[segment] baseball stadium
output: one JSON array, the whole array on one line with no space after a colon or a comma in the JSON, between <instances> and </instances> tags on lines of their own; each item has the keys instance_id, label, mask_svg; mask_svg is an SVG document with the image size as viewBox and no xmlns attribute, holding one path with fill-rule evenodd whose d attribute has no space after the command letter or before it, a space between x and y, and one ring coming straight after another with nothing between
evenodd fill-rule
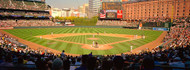
<instances>
[{"instance_id":1,"label":"baseball stadium","mask_svg":"<svg viewBox=\"0 0 190 70\"><path fill-rule=\"evenodd\" d=\"M61 9L53 7L52 5L48 5L49 2L59 4L56 2L52 2L55 0L0 0L0 66L0 70L189 70L190 68L190 0L119 0L85 0L89 3L78 7L79 8L65 8ZM74 3L79 3L83 0L78 0ZM64 0L60 2L70 3ZM96 6L99 8L98 10Z\"/></svg>"}]
</instances>

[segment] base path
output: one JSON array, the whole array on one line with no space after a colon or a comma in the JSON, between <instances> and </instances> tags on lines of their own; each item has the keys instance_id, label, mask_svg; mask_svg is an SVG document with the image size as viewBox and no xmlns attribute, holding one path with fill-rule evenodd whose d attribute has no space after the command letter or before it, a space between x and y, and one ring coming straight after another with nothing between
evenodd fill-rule
<instances>
[{"instance_id":1,"label":"base path","mask_svg":"<svg viewBox=\"0 0 190 70\"><path fill-rule=\"evenodd\" d=\"M167 34L167 31L164 31L157 39L149 43L139 47L133 50L131 51L133 52L127 52L123 54L139 53L143 50L147 50L148 47L150 50L151 50L160 45L163 43L162 41ZM118 55L120 55L119 53Z\"/></svg>"}]
</instances>

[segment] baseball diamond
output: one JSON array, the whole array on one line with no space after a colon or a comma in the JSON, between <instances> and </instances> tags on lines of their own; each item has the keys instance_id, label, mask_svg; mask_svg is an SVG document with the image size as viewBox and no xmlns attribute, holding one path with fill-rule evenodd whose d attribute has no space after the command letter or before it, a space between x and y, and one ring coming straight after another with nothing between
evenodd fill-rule
<instances>
[{"instance_id":1,"label":"baseball diamond","mask_svg":"<svg viewBox=\"0 0 190 70\"><path fill-rule=\"evenodd\" d=\"M46 28L26 29L18 29L6 30L2 30L8 33L30 42L38 44L38 46L36 46L28 44L28 42L22 42L27 45L31 48L37 48L35 49L41 48L46 49L50 49L59 53L63 50L65 50L66 53L70 55L75 55L88 54L92 51L93 55L112 55L117 54L130 52L130 46L133 46L133 49L137 49L156 40L163 32L163 31L142 30L129 29L117 28L91 28L79 27L71 28L68 27L64 28ZM93 47L93 41L98 43L98 47ZM158 43L158 45L150 45L151 47L155 47L159 45L159 41L157 41ZM146 49L141 48L140 50L133 52L139 52ZM145 39L142 38L143 34L145 37ZM39 46L44 46L44 48L42 47ZM162 39L164 38L160 38L158 39ZM150 46L145 46L148 47Z\"/></svg>"}]
</instances>

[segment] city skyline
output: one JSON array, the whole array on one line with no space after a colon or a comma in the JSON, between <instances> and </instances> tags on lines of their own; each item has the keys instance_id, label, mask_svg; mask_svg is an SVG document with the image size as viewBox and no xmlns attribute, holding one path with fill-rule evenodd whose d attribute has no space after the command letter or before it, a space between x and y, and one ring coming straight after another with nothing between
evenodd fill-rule
<instances>
[{"instance_id":1,"label":"city skyline","mask_svg":"<svg viewBox=\"0 0 190 70\"><path fill-rule=\"evenodd\" d=\"M46 0L46 4L56 8L61 8L59 9L68 8L73 8L77 9L78 7L83 5L84 4L88 4L88 0Z\"/></svg>"}]
</instances>

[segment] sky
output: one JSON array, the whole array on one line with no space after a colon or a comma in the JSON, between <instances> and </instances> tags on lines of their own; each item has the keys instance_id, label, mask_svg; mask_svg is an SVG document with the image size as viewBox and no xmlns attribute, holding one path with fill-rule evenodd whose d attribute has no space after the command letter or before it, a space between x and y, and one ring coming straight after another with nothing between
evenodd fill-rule
<instances>
[{"instance_id":1,"label":"sky","mask_svg":"<svg viewBox=\"0 0 190 70\"><path fill-rule=\"evenodd\" d=\"M80 6L86 3L88 3L88 0L46 0L46 4L54 7L55 8L63 9L64 8L78 8L78 6Z\"/></svg>"}]
</instances>

